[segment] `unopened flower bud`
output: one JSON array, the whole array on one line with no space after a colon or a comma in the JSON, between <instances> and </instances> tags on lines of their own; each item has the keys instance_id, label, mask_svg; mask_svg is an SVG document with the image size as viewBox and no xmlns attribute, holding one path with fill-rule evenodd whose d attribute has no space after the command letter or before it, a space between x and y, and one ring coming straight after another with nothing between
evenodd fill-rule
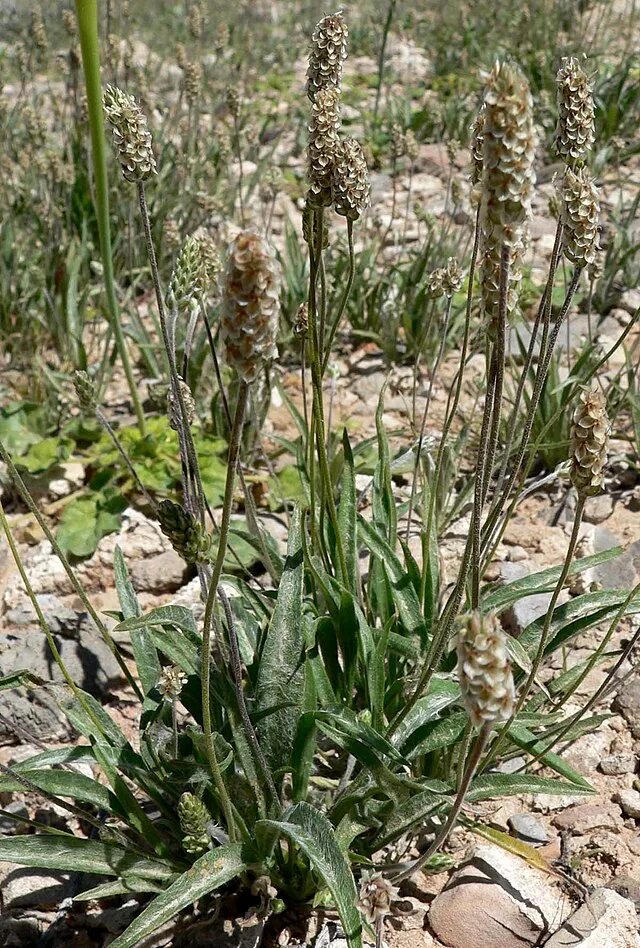
<instances>
[{"instance_id":1,"label":"unopened flower bud","mask_svg":"<svg viewBox=\"0 0 640 948\"><path fill-rule=\"evenodd\" d=\"M192 793L185 792L181 795L178 805L178 816L181 830L183 834L182 845L186 852L194 855L203 852L209 848L211 840L208 830L211 817L204 803Z\"/></svg>"},{"instance_id":2,"label":"unopened flower bud","mask_svg":"<svg viewBox=\"0 0 640 948\"><path fill-rule=\"evenodd\" d=\"M180 505L166 499L159 504L157 513L162 533L168 538L176 552L184 558L187 563L207 563L211 555L212 541L210 536L198 521Z\"/></svg>"}]
</instances>

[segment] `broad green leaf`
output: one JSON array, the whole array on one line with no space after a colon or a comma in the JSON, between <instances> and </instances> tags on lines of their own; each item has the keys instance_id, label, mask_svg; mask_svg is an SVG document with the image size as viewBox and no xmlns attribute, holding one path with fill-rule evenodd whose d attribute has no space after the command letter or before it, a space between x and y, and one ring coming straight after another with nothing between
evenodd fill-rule
<instances>
[{"instance_id":1,"label":"broad green leaf","mask_svg":"<svg viewBox=\"0 0 640 948\"><path fill-rule=\"evenodd\" d=\"M348 738L352 738L360 742L382 757L401 765L406 763L403 757L393 745L381 734L368 724L357 717L354 712L344 706L340 708L317 711L315 717L319 727L327 733L342 735Z\"/></svg>"},{"instance_id":2,"label":"broad green leaf","mask_svg":"<svg viewBox=\"0 0 640 948\"><path fill-rule=\"evenodd\" d=\"M374 524L378 530L387 540L390 546L394 548L397 536L397 512L392 483L391 473L389 443L383 419L384 400L389 380L385 380L378 399L375 418L377 438L378 458L374 474L372 496L372 507Z\"/></svg>"},{"instance_id":3,"label":"broad green leaf","mask_svg":"<svg viewBox=\"0 0 640 948\"><path fill-rule=\"evenodd\" d=\"M441 712L459 700L460 694L459 685L451 677L435 674L431 681L426 695L418 700L414 706L398 726L394 734L393 742L396 747L408 753L419 744L424 734L423 727L438 718Z\"/></svg>"},{"instance_id":4,"label":"broad green leaf","mask_svg":"<svg viewBox=\"0 0 640 948\"><path fill-rule=\"evenodd\" d=\"M449 747L457 742L463 734L468 722L468 715L464 712L455 712L443 718L424 723L419 730L420 734L420 740L414 744L413 735L410 741L412 747L411 751L405 748L404 752L409 760Z\"/></svg>"},{"instance_id":5,"label":"broad green leaf","mask_svg":"<svg viewBox=\"0 0 640 948\"><path fill-rule=\"evenodd\" d=\"M401 621L408 633L419 635L423 641L426 636L426 628L422 614L418 597L411 583L410 576L404 568L400 560L391 548L372 525L359 515L358 519L360 536L371 553L378 557L383 566L391 587L393 599Z\"/></svg>"},{"instance_id":6,"label":"broad green leaf","mask_svg":"<svg viewBox=\"0 0 640 948\"><path fill-rule=\"evenodd\" d=\"M114 578L122 615L125 620L135 617L140 616L141 612L137 596L131 582L126 564L120 547L116 545L114 553Z\"/></svg>"},{"instance_id":7,"label":"broad green leaf","mask_svg":"<svg viewBox=\"0 0 640 948\"><path fill-rule=\"evenodd\" d=\"M67 797L79 802L91 804L98 808L111 813L115 812L122 814L117 798L104 786L90 777L76 772L51 769L26 769L22 768L19 772L32 783L41 789L45 795L52 794L61 797ZM13 778L7 774L0 774L0 791L17 792L24 792L24 785L17 779Z\"/></svg>"},{"instance_id":8,"label":"broad green leaf","mask_svg":"<svg viewBox=\"0 0 640 948\"><path fill-rule=\"evenodd\" d=\"M415 794L408 801L393 807L376 840L376 848L381 848L424 822L427 817L435 814L451 802L451 788L439 781L428 781L431 786L427 789Z\"/></svg>"},{"instance_id":9,"label":"broad green leaf","mask_svg":"<svg viewBox=\"0 0 640 948\"><path fill-rule=\"evenodd\" d=\"M114 632L129 631L140 628L157 625L166 626L174 626L185 632L197 633L193 611L187 607L176 605L156 607L146 614L141 616L134 616L124 620L115 626Z\"/></svg>"},{"instance_id":10,"label":"broad green leaf","mask_svg":"<svg viewBox=\"0 0 640 948\"><path fill-rule=\"evenodd\" d=\"M305 854L314 869L332 894L344 928L349 948L362 948L362 926L357 906L358 894L348 861L338 845L332 825L318 810L303 801L288 810L280 821L259 821L266 828L271 828L291 841ZM126 948L115 943L111 948Z\"/></svg>"},{"instance_id":11,"label":"broad green leaf","mask_svg":"<svg viewBox=\"0 0 640 948\"><path fill-rule=\"evenodd\" d=\"M596 792L585 782L576 783L558 779L540 777L534 774L512 774L486 773L475 778L467 795L468 801L478 801L522 794L588 794Z\"/></svg>"},{"instance_id":12,"label":"broad green leaf","mask_svg":"<svg viewBox=\"0 0 640 948\"><path fill-rule=\"evenodd\" d=\"M96 736L96 721L98 724L103 738L116 748L124 748L129 746L125 736L114 720L94 697L86 692L81 692L83 704L78 701L75 695L65 690L58 699L61 709L78 732L88 740L93 740ZM90 716L85 709L88 706L92 712Z\"/></svg>"},{"instance_id":13,"label":"broad green leaf","mask_svg":"<svg viewBox=\"0 0 640 948\"><path fill-rule=\"evenodd\" d=\"M627 599L629 594L627 590L603 590L576 597L557 607L554 611L549 630L549 635L544 654L548 655L577 635L613 616ZM519 638L519 642L532 656L538 650L545 619L544 615L526 627ZM640 613L640 603L631 601L625 610L625 616Z\"/></svg>"},{"instance_id":14,"label":"broad green leaf","mask_svg":"<svg viewBox=\"0 0 640 948\"><path fill-rule=\"evenodd\" d=\"M162 880L170 878L173 873L171 866L159 861L142 859L116 845L85 839L38 834L12 837L0 836L0 861L11 862L26 866L64 871L93 873L98 875L121 876L130 873L145 879Z\"/></svg>"},{"instance_id":15,"label":"broad green leaf","mask_svg":"<svg viewBox=\"0 0 640 948\"><path fill-rule=\"evenodd\" d=\"M305 644L302 616L304 565L302 546L303 517L300 508L296 507L292 515L288 543L288 551L273 614L266 633L259 658L256 686L255 711L264 713L277 706L278 710L262 719L257 728L261 747L273 771L288 767L295 734L302 704L304 685L304 673L303 660Z\"/></svg>"},{"instance_id":16,"label":"broad green leaf","mask_svg":"<svg viewBox=\"0 0 640 948\"><path fill-rule=\"evenodd\" d=\"M344 549L348 575L345 579L345 584L352 594L357 595L359 581L358 576L357 537L357 505L355 481L355 471L353 455L347 432L346 426L343 431L343 441L344 464L340 487L340 500L338 510L338 527Z\"/></svg>"},{"instance_id":17,"label":"broad green leaf","mask_svg":"<svg viewBox=\"0 0 640 948\"><path fill-rule=\"evenodd\" d=\"M561 572L562 566L557 566L515 580L483 594L483 609L501 611L513 602L531 595L553 591ZM568 577L575 576L584 571L618 556L623 552L623 548L619 546L574 561L569 570Z\"/></svg>"},{"instance_id":18,"label":"broad green leaf","mask_svg":"<svg viewBox=\"0 0 640 948\"><path fill-rule=\"evenodd\" d=\"M237 843L215 849L201 857L141 912L127 930L111 943L111 948L134 948L150 935L154 934L168 921L202 897L219 888L243 872L246 868L241 855L241 847Z\"/></svg>"},{"instance_id":19,"label":"broad green leaf","mask_svg":"<svg viewBox=\"0 0 640 948\"><path fill-rule=\"evenodd\" d=\"M142 893L157 893L163 891L162 887L152 881L127 874L126 880L119 880L105 883L94 887L74 896L74 902L93 901L124 895Z\"/></svg>"},{"instance_id":20,"label":"broad green leaf","mask_svg":"<svg viewBox=\"0 0 640 948\"><path fill-rule=\"evenodd\" d=\"M60 520L56 534L56 539L64 553L77 557L88 557L94 552L100 539L104 536L117 531L120 527L122 513L126 507L126 500L118 494L108 498L102 494L95 494L89 497L82 496L74 500L66 506Z\"/></svg>"}]
</instances>

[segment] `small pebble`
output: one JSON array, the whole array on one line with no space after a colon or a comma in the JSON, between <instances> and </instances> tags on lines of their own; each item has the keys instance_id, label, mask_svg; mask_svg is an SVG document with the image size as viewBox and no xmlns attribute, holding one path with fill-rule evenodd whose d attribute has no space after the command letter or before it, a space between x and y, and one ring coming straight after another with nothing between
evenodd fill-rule
<instances>
[{"instance_id":1,"label":"small pebble","mask_svg":"<svg viewBox=\"0 0 640 948\"><path fill-rule=\"evenodd\" d=\"M536 818L530 814L522 813L513 815L509 818L508 824L515 835L521 840L540 845L548 842L550 837L544 825Z\"/></svg>"},{"instance_id":2,"label":"small pebble","mask_svg":"<svg viewBox=\"0 0 640 948\"><path fill-rule=\"evenodd\" d=\"M620 775L630 773L634 773L636 768L636 760L633 755L615 754L601 759L599 767L602 773L606 775Z\"/></svg>"},{"instance_id":3,"label":"small pebble","mask_svg":"<svg viewBox=\"0 0 640 948\"><path fill-rule=\"evenodd\" d=\"M4 815L0 817L0 833L7 835L21 835L29 832L29 826L26 824L13 819L8 815ZM29 819L29 813L25 804L21 801L10 801L4 808L5 812L25 819Z\"/></svg>"},{"instance_id":4,"label":"small pebble","mask_svg":"<svg viewBox=\"0 0 640 948\"><path fill-rule=\"evenodd\" d=\"M615 796L615 801L619 804L625 815L634 819L640 819L640 791L632 789L620 790Z\"/></svg>"}]
</instances>

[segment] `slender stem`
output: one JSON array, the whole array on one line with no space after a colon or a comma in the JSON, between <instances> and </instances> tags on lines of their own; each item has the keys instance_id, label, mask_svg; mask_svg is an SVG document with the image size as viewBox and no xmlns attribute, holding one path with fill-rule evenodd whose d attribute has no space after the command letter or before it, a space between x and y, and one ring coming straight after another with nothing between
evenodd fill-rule
<instances>
[{"instance_id":1,"label":"slender stem","mask_svg":"<svg viewBox=\"0 0 640 948\"><path fill-rule=\"evenodd\" d=\"M316 272L321 260L322 253L323 209L318 207L314 212L314 228L316 239L316 247L311 251L310 274L309 321L310 361L312 388L313 418L315 425L316 443L323 498L322 512L326 507L333 528L337 558L341 577L346 582L348 575L342 539L339 528L327 453L322 390L321 357L316 315L317 311L315 289Z\"/></svg>"},{"instance_id":2,"label":"slender stem","mask_svg":"<svg viewBox=\"0 0 640 948\"><path fill-rule=\"evenodd\" d=\"M536 654L530 671L525 683L521 689L513 711L509 719L503 726L499 736L495 742L487 759L483 764L483 768L487 767L490 762L495 759L507 737L509 729L526 701L531 688L538 674L548 642L554 611L568 574L578 540L586 498L584 494L579 494L571 536L561 571L552 595L547 611Z\"/></svg>"},{"instance_id":3,"label":"slender stem","mask_svg":"<svg viewBox=\"0 0 640 948\"><path fill-rule=\"evenodd\" d=\"M222 517L220 525L217 556L213 568L205 610L202 641L201 677L202 687L202 716L206 755L225 816L230 839L234 842L236 830L231 801L225 786L215 750L212 729L210 697L210 654L213 611L218 591L218 586L227 549L236 470L239 458L242 427L247 403L248 387L245 381L241 380L230 439L227 472Z\"/></svg>"},{"instance_id":4,"label":"slender stem","mask_svg":"<svg viewBox=\"0 0 640 948\"><path fill-rule=\"evenodd\" d=\"M28 491L4 444L0 440L0 456L6 465L9 473L23 501L36 519L53 551L60 561L75 591L92 620L97 630L115 657L125 678L141 700L143 695L137 683L133 677L116 644L106 627L97 614L47 523Z\"/></svg>"},{"instance_id":5,"label":"slender stem","mask_svg":"<svg viewBox=\"0 0 640 948\"><path fill-rule=\"evenodd\" d=\"M128 472L132 478L138 490L140 491L151 508L155 509L157 505L146 489L135 469L122 443L103 411L100 407L96 407L95 412L96 417L107 434L118 452Z\"/></svg>"},{"instance_id":6,"label":"slender stem","mask_svg":"<svg viewBox=\"0 0 640 948\"><path fill-rule=\"evenodd\" d=\"M469 787L478 767L479 762L490 735L492 725L489 723L482 726L468 760L458 791L456 798L445 822L426 851L411 865L396 876L394 880L396 884L411 876L425 865L447 840L454 827L465 800Z\"/></svg>"},{"instance_id":7,"label":"slender stem","mask_svg":"<svg viewBox=\"0 0 640 948\"><path fill-rule=\"evenodd\" d=\"M377 119L379 108L384 72L386 48L389 34L396 6L397 0L390 0L384 27L378 61L378 69L376 93L373 115L374 122Z\"/></svg>"},{"instance_id":8,"label":"slender stem","mask_svg":"<svg viewBox=\"0 0 640 948\"><path fill-rule=\"evenodd\" d=\"M99 52L97 0L76 0L76 7L86 91L92 148L92 157L95 188L95 205L104 278L110 324L114 334L119 355L121 359L139 428L144 433L144 416L121 323L115 288L109 218L109 203L102 95Z\"/></svg>"},{"instance_id":9,"label":"slender stem","mask_svg":"<svg viewBox=\"0 0 640 948\"><path fill-rule=\"evenodd\" d=\"M236 158L238 162L238 191L241 227L245 228L245 216L243 195L244 179L243 165L239 131L238 116L234 113L233 119L234 125L234 140L236 152Z\"/></svg>"},{"instance_id":10,"label":"slender stem","mask_svg":"<svg viewBox=\"0 0 640 948\"><path fill-rule=\"evenodd\" d=\"M347 280L341 300L332 323L322 361L321 375L324 376L329 361L334 340L346 307L353 285L355 274L355 259L353 239L353 221L347 218L347 231L349 262L349 268Z\"/></svg>"},{"instance_id":11,"label":"slender stem","mask_svg":"<svg viewBox=\"0 0 640 948\"><path fill-rule=\"evenodd\" d=\"M452 302L452 296L447 297L444 321L441 333L441 340L435 363L432 370L423 413L416 451L416 456L413 473L412 485L407 516L407 523L405 537L406 542L409 542L413 511L417 486L418 475L426 426L433 388L444 352L449 324Z\"/></svg>"}]
</instances>

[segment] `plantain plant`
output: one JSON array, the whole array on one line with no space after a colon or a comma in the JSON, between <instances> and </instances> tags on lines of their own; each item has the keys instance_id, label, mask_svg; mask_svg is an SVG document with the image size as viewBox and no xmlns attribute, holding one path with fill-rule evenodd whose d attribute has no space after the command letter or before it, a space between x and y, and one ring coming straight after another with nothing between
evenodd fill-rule
<instances>
[{"instance_id":1,"label":"plantain plant","mask_svg":"<svg viewBox=\"0 0 640 948\"><path fill-rule=\"evenodd\" d=\"M622 618L639 611L638 589L589 592L558 604L566 580L620 553L617 549L573 561L582 511L604 484L610 427L605 400L597 388L575 397L568 462L578 507L564 563L501 586L486 581L485 570L523 493L522 480L537 450L532 435L559 333L583 274L597 254L597 191L586 170L593 118L578 62L564 62L559 75L559 153L566 166L556 244L522 379L506 418L504 391L506 327L515 310L533 191L534 134L529 87L515 64L497 63L490 75L473 142L478 227L467 282L466 316L460 355L440 442L416 445L404 470L412 476L412 510L397 499L381 391L376 417L377 458L370 488L371 518L361 514L351 439L328 431L323 383L334 339L348 305L351 278L331 306L327 296L325 254L332 206L346 220L350 275L355 271L353 231L369 200L368 172L360 144L340 134L340 93L348 33L340 13L317 25L306 85L311 108L308 197L302 224L309 257L307 305L296 321L303 352L306 415L298 413L302 501L291 509L286 555L282 555L259 522L242 471L242 433L254 388L275 357L281 275L276 255L262 235L243 229L230 244L221 284L219 338L236 383L219 394L230 433L222 516L211 517L191 428L194 407L186 376L190 320L210 322L202 303L203 249L191 242L179 256L167 294L160 284L147 199L157 167L143 113L133 97L110 86L104 101L125 180L135 185L153 280L170 390L170 418L179 435L183 502L165 500L154 509L163 531L198 575L205 609L201 625L187 606L164 606L142 612L120 551L113 564L120 605L111 631L97 615L60 548L53 545L95 624L115 652L140 704L136 736L128 739L107 711L72 680L58 651L0 507L0 520L44 633L64 679L60 686L37 681L26 669L0 682L2 687L46 688L83 741L72 747L45 751L2 772L0 791L28 790L61 802L79 819L83 835L32 824L35 834L0 839L0 860L105 877L75 897L78 902L132 894L148 902L112 948L132 948L191 905L208 912L216 895L240 892L254 900L256 922L290 909L332 908L339 914L350 948L360 948L365 925L380 943L396 886L418 868L442 868L441 850L458 821L546 869L541 855L475 819L471 804L521 793L590 794L593 787L558 751L605 719L594 707L616 684L616 675L640 638L638 631L620 653L610 643ZM455 579L448 586L440 572L440 530L450 477L446 471L468 357L478 340L486 356L484 394L469 495L470 527ZM254 546L272 582L269 588L224 572L237 478L245 494L246 540ZM547 674L550 660L583 632L605 624L606 632L589 658L554 677ZM515 637L503 630L501 615L521 599L550 592L550 608ZM591 669L604 661L609 671L598 692L569 716L564 708ZM563 306L553 315L550 302L561 253L574 267ZM0 448L17 490L50 538L51 534L5 447ZM453 264L445 291L449 304L461 281ZM216 378L221 379L215 334L207 332ZM498 765L523 755L527 763L513 774ZM116 642L129 635L133 671ZM91 408L95 399L83 375L78 390ZM579 375L581 385L593 380L603 360ZM483 321L475 319L476 280ZM79 762L91 765L93 777L74 769ZM535 338L541 355L533 369ZM421 557L409 542L417 534Z\"/></svg>"}]
</instances>

